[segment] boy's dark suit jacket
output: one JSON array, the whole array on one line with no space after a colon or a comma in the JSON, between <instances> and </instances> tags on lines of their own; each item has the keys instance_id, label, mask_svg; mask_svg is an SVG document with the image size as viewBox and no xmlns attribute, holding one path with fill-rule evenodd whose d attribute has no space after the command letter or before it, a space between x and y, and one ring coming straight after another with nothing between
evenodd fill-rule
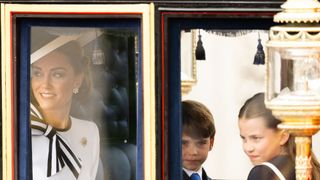
<instances>
[{"instance_id":1,"label":"boy's dark suit jacket","mask_svg":"<svg viewBox=\"0 0 320 180\"><path fill-rule=\"evenodd\" d=\"M207 175L204 169L202 167L202 180L214 180L209 177ZM190 178L184 170L183 171L183 180L190 180Z\"/></svg>"}]
</instances>

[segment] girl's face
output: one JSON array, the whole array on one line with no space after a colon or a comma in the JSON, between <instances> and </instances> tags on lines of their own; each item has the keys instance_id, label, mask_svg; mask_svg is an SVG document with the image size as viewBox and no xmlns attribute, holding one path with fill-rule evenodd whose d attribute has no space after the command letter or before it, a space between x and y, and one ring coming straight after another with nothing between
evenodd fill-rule
<instances>
[{"instance_id":1,"label":"girl's face","mask_svg":"<svg viewBox=\"0 0 320 180\"><path fill-rule=\"evenodd\" d=\"M244 152L246 153L253 165L256 165L268 161L272 159L280 154L282 150L282 146L287 142L289 137L288 133L278 130L272 129L267 127L263 118L258 116L257 118L247 119L240 119L238 123L240 131L240 135L242 139Z\"/></svg>"},{"instance_id":2,"label":"girl's face","mask_svg":"<svg viewBox=\"0 0 320 180\"><path fill-rule=\"evenodd\" d=\"M70 108L73 92L71 91L75 88L79 88L82 82L82 75L76 75L73 68L69 62L69 58L63 54L58 52L52 52L47 55L32 64L31 77L31 84L33 93L42 110L44 111L48 110L53 111L61 109Z\"/></svg>"}]
</instances>

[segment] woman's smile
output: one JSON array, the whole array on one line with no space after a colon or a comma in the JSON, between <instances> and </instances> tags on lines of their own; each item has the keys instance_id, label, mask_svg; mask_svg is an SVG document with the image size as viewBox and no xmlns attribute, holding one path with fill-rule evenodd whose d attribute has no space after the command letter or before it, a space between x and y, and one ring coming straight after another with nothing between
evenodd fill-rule
<instances>
[{"instance_id":1,"label":"woman's smile","mask_svg":"<svg viewBox=\"0 0 320 180\"><path fill-rule=\"evenodd\" d=\"M32 76L31 80L32 84L32 88L34 95L40 106L43 110L58 111L62 108L65 109L69 109L71 106L71 102L73 94L72 91L74 88L78 88L78 77L75 73L73 68L69 61L68 57L61 53L57 52L53 52L39 60L32 65Z\"/></svg>"},{"instance_id":2,"label":"woman's smile","mask_svg":"<svg viewBox=\"0 0 320 180\"><path fill-rule=\"evenodd\" d=\"M55 96L55 94L51 93L40 93L40 95L44 98L51 98Z\"/></svg>"}]
</instances>

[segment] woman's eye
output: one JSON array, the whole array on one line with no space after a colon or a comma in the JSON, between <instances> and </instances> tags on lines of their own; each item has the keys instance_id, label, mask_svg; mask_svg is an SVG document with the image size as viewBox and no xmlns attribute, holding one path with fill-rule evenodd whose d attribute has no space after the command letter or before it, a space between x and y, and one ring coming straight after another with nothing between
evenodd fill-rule
<instances>
[{"instance_id":1,"label":"woman's eye","mask_svg":"<svg viewBox=\"0 0 320 180\"><path fill-rule=\"evenodd\" d=\"M38 77L42 76L42 75L41 71L37 70L32 70L32 74L31 72L33 78L34 77Z\"/></svg>"},{"instance_id":2,"label":"woman's eye","mask_svg":"<svg viewBox=\"0 0 320 180\"><path fill-rule=\"evenodd\" d=\"M54 72L53 75L53 77L57 78L61 78L64 77L64 73L62 72Z\"/></svg>"}]
</instances>

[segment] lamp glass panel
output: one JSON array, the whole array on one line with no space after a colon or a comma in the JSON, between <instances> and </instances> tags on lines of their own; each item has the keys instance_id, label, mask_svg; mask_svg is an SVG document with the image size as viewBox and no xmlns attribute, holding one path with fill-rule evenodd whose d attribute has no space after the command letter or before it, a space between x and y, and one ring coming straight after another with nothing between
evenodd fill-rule
<instances>
[{"instance_id":1,"label":"lamp glass panel","mask_svg":"<svg viewBox=\"0 0 320 180\"><path fill-rule=\"evenodd\" d=\"M278 94L280 94L281 88L280 83L281 85L281 75L280 77L281 71L281 58L279 50L275 48L268 48L268 54L269 60L267 65L268 67L267 78L268 76L267 83L267 100L269 101L277 97Z\"/></svg>"},{"instance_id":2,"label":"lamp glass panel","mask_svg":"<svg viewBox=\"0 0 320 180\"><path fill-rule=\"evenodd\" d=\"M275 98L278 100L293 101L299 102L308 101L320 101L320 49L314 48L270 48L269 55L270 59L269 64L268 100Z\"/></svg>"}]
</instances>

